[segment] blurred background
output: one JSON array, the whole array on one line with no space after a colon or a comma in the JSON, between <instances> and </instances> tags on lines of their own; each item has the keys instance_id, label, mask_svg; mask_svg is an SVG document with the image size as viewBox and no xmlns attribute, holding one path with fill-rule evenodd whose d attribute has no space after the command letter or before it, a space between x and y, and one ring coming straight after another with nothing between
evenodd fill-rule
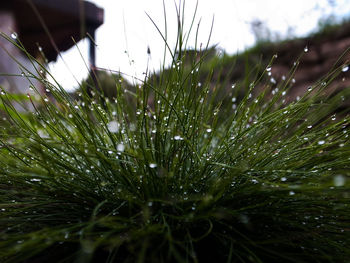
<instances>
[{"instance_id":1,"label":"blurred background","mask_svg":"<svg viewBox=\"0 0 350 263\"><path fill-rule=\"evenodd\" d=\"M320 30L330 24L340 23L348 18L350 14L350 0L312 0L308 1L302 0L285 1L273 0L248 0L244 1L232 0L199 0L195 24L196 26L200 19L199 43L207 43L213 17L214 23L213 33L210 41L211 45L217 45L218 49L232 55L254 46L257 42L274 41L304 37ZM142 78L142 73L146 70L148 63L150 69L159 70L163 57L164 43L162 39L146 13L152 18L162 32L164 32L164 13L162 0L133 0L123 1L101 0L88 0L104 9L105 17L104 24L96 30L96 62L98 67L119 71ZM88 40L81 40L78 45L65 52L54 62L50 63L49 68L58 81L68 90L72 90L78 86L77 81L87 78L88 70L84 65L83 59L88 61ZM168 40L173 48L177 29L175 7L174 1L164 0L167 19ZM190 25L197 1L186 1L185 24ZM194 38L191 39L189 49L194 42ZM148 46L152 54L147 54ZM166 62L170 63L169 55Z\"/></svg>"},{"instance_id":2,"label":"blurred background","mask_svg":"<svg viewBox=\"0 0 350 263\"><path fill-rule=\"evenodd\" d=\"M177 34L177 9L182 4L181 0L133 0L123 1L101 0L2 0L0 6L0 31L15 42L22 42L25 48L32 56L45 64L57 81L69 92L78 88L82 80L86 80L90 70L95 67L122 73L124 79L133 84L139 79L143 79L145 71L158 72L163 64L169 65L171 58L169 54L164 58L165 43L159 31L166 35L168 45L173 49L175 45ZM236 0L187 0L184 9L184 34L187 35L193 20L193 26L186 49L194 49L197 25L199 25L197 48L201 45L206 46L209 41L209 47L214 47L211 52L221 56L221 64L228 73L230 82L236 82L246 74L239 65L246 62L242 56L249 51L249 66L266 65L274 54L278 54L279 58L271 71L271 84L275 84L291 67L300 52L307 51L300 74L296 73L296 91L316 81L330 70L332 64L350 44L350 0L296 0L290 1L267 0L263 1L253 0L240 1ZM6 39L0 37L0 83L6 90L27 94L30 83L26 76L36 71L36 76L43 76L44 70L31 62L24 53L17 49ZM229 69L238 58L239 62L235 70L229 74ZM20 62L24 67L20 66L13 58ZM213 27L210 42L209 38L213 23ZM348 63L346 56L342 63ZM40 83L31 83L36 87ZM264 54L263 60L258 59Z\"/></svg>"}]
</instances>

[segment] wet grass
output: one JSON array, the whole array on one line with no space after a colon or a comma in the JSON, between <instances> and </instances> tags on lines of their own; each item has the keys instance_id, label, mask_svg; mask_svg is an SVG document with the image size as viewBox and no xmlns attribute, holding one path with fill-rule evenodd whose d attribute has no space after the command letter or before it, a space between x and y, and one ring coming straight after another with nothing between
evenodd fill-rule
<instances>
[{"instance_id":1,"label":"wet grass","mask_svg":"<svg viewBox=\"0 0 350 263\"><path fill-rule=\"evenodd\" d=\"M267 68L251 82L234 86L230 91L220 81L213 86L210 74L204 82L199 77L208 46L200 48L195 42L198 53L188 62L183 24L182 7L177 10L179 22L178 42L175 48L165 52L173 58L171 67L158 76L147 75L135 88L125 88L121 74L115 77L116 96L112 101L96 91L89 95L87 86L82 86L78 99L74 100L57 84L41 79L49 95L31 95L25 100L36 109L25 114L19 112L12 106L13 98L3 90L0 98L3 115L0 144L0 262L348 262L350 233L349 178L350 173L349 122L348 112L335 112L348 96L346 90L334 96L327 96L322 92L344 68L344 64L336 66L297 101L285 104L285 91L292 87L294 67L285 79L278 82L271 95L271 81L264 81L273 63L261 66ZM235 101L234 97L240 89L244 96ZM25 71L28 80L35 75ZM260 93L253 93L258 86Z\"/></svg>"}]
</instances>

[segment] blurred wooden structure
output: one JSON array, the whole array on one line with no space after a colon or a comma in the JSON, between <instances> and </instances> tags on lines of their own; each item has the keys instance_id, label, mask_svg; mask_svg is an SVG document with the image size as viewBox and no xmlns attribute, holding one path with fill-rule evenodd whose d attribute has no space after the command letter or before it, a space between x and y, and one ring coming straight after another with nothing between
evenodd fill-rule
<instances>
[{"instance_id":1,"label":"blurred wooden structure","mask_svg":"<svg viewBox=\"0 0 350 263\"><path fill-rule=\"evenodd\" d=\"M29 53L36 58L40 58L40 54L45 53L46 63L56 60L59 52L65 51L75 45L74 41L77 42L90 35L92 39L96 29L103 24L104 18L104 10L89 2L81 0L2 0L0 4L0 31L9 36L17 37ZM11 74L20 74L23 70L19 66L11 57L11 55L31 71L36 72L28 59L22 53L4 38L0 37L0 72ZM25 78L4 76L0 77L0 85L6 86L6 81L9 90L23 93L27 93L29 84ZM95 59L95 46L90 38L90 63L94 67Z\"/></svg>"}]
</instances>

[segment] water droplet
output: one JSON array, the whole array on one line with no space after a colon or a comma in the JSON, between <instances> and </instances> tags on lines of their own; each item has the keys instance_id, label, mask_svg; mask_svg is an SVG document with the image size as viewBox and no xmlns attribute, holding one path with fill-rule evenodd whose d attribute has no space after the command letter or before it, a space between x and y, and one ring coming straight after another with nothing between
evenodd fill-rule
<instances>
[{"instance_id":1,"label":"water droplet","mask_svg":"<svg viewBox=\"0 0 350 263\"><path fill-rule=\"evenodd\" d=\"M71 114L68 115L69 118L73 118L73 115Z\"/></svg>"},{"instance_id":2,"label":"water droplet","mask_svg":"<svg viewBox=\"0 0 350 263\"><path fill-rule=\"evenodd\" d=\"M233 90L235 88L236 84L232 84L231 87Z\"/></svg>"},{"instance_id":3,"label":"water droplet","mask_svg":"<svg viewBox=\"0 0 350 263\"><path fill-rule=\"evenodd\" d=\"M211 130L213 129L209 128L205 130L207 131L205 132L211 133L213 131Z\"/></svg>"},{"instance_id":4,"label":"water droplet","mask_svg":"<svg viewBox=\"0 0 350 263\"><path fill-rule=\"evenodd\" d=\"M11 33L11 38L15 40L18 38L18 34L16 32L12 32L14 33Z\"/></svg>"},{"instance_id":5,"label":"water droplet","mask_svg":"<svg viewBox=\"0 0 350 263\"><path fill-rule=\"evenodd\" d=\"M151 201L146 204L150 207L152 207L153 203L153 201L152 203Z\"/></svg>"},{"instance_id":6,"label":"water droplet","mask_svg":"<svg viewBox=\"0 0 350 263\"><path fill-rule=\"evenodd\" d=\"M287 178L286 177L282 177L280 180L283 182L287 181Z\"/></svg>"},{"instance_id":7,"label":"water droplet","mask_svg":"<svg viewBox=\"0 0 350 263\"><path fill-rule=\"evenodd\" d=\"M267 67L266 70L268 72L272 71L271 70L271 67Z\"/></svg>"},{"instance_id":8,"label":"water droplet","mask_svg":"<svg viewBox=\"0 0 350 263\"><path fill-rule=\"evenodd\" d=\"M119 123L115 121L112 121L108 123L107 126L108 130L113 133L117 133L119 131L119 127L120 127Z\"/></svg>"},{"instance_id":9,"label":"water droplet","mask_svg":"<svg viewBox=\"0 0 350 263\"><path fill-rule=\"evenodd\" d=\"M324 140L320 140L319 142L318 140L318 145L322 145L326 142Z\"/></svg>"},{"instance_id":10,"label":"water droplet","mask_svg":"<svg viewBox=\"0 0 350 263\"><path fill-rule=\"evenodd\" d=\"M346 181L346 178L342 175L337 175L333 178L333 182L334 186L339 187L344 186Z\"/></svg>"},{"instance_id":11,"label":"water droplet","mask_svg":"<svg viewBox=\"0 0 350 263\"><path fill-rule=\"evenodd\" d=\"M293 191L289 191L289 195L291 196L295 195L295 192Z\"/></svg>"},{"instance_id":12,"label":"water droplet","mask_svg":"<svg viewBox=\"0 0 350 263\"><path fill-rule=\"evenodd\" d=\"M2 90L0 94L2 95L6 95L6 93Z\"/></svg>"},{"instance_id":13,"label":"water droplet","mask_svg":"<svg viewBox=\"0 0 350 263\"><path fill-rule=\"evenodd\" d=\"M132 123L130 123L129 128L131 132L132 130L132 132L136 131L136 127L137 128L136 124Z\"/></svg>"},{"instance_id":14,"label":"water droplet","mask_svg":"<svg viewBox=\"0 0 350 263\"><path fill-rule=\"evenodd\" d=\"M236 97L232 97L232 101L233 103L236 102L237 98L236 100Z\"/></svg>"},{"instance_id":15,"label":"water droplet","mask_svg":"<svg viewBox=\"0 0 350 263\"><path fill-rule=\"evenodd\" d=\"M286 91L283 91L282 94L282 96L285 96L286 95Z\"/></svg>"},{"instance_id":16,"label":"water droplet","mask_svg":"<svg viewBox=\"0 0 350 263\"><path fill-rule=\"evenodd\" d=\"M307 90L310 92L310 90L311 92L313 88L311 87L313 86L309 86Z\"/></svg>"},{"instance_id":17,"label":"water droplet","mask_svg":"<svg viewBox=\"0 0 350 263\"><path fill-rule=\"evenodd\" d=\"M113 151L109 150L108 153L109 154L113 154Z\"/></svg>"},{"instance_id":18,"label":"water droplet","mask_svg":"<svg viewBox=\"0 0 350 263\"><path fill-rule=\"evenodd\" d=\"M79 109L79 106L77 105L74 106L75 109Z\"/></svg>"},{"instance_id":19,"label":"water droplet","mask_svg":"<svg viewBox=\"0 0 350 263\"><path fill-rule=\"evenodd\" d=\"M276 84L276 80L272 77L271 76L270 81L272 84Z\"/></svg>"},{"instance_id":20,"label":"water droplet","mask_svg":"<svg viewBox=\"0 0 350 263\"><path fill-rule=\"evenodd\" d=\"M157 166L157 164L155 163L150 163L149 166L151 168L156 168Z\"/></svg>"},{"instance_id":21,"label":"water droplet","mask_svg":"<svg viewBox=\"0 0 350 263\"><path fill-rule=\"evenodd\" d=\"M254 179L252 179L251 182L255 184L259 183L258 180Z\"/></svg>"},{"instance_id":22,"label":"water droplet","mask_svg":"<svg viewBox=\"0 0 350 263\"><path fill-rule=\"evenodd\" d=\"M307 128L310 129L312 128L312 125L308 125Z\"/></svg>"},{"instance_id":23,"label":"water droplet","mask_svg":"<svg viewBox=\"0 0 350 263\"><path fill-rule=\"evenodd\" d=\"M120 152L124 152L125 148L125 145L123 144L118 144L117 147L117 151Z\"/></svg>"},{"instance_id":24,"label":"water droplet","mask_svg":"<svg viewBox=\"0 0 350 263\"><path fill-rule=\"evenodd\" d=\"M180 135L176 135L175 137L174 135L174 140L183 140L183 139Z\"/></svg>"},{"instance_id":25,"label":"water droplet","mask_svg":"<svg viewBox=\"0 0 350 263\"><path fill-rule=\"evenodd\" d=\"M347 72L349 70L349 66L348 65L344 65L342 68L342 72Z\"/></svg>"},{"instance_id":26,"label":"water droplet","mask_svg":"<svg viewBox=\"0 0 350 263\"><path fill-rule=\"evenodd\" d=\"M306 54L309 50L307 46L304 47L304 51Z\"/></svg>"},{"instance_id":27,"label":"water droplet","mask_svg":"<svg viewBox=\"0 0 350 263\"><path fill-rule=\"evenodd\" d=\"M42 138L45 139L46 138L50 138L49 134L44 130L40 129L38 130L37 131L38 135Z\"/></svg>"},{"instance_id":28,"label":"water droplet","mask_svg":"<svg viewBox=\"0 0 350 263\"><path fill-rule=\"evenodd\" d=\"M38 178L34 178L29 180L32 182L39 182L42 180Z\"/></svg>"},{"instance_id":29,"label":"water droplet","mask_svg":"<svg viewBox=\"0 0 350 263\"><path fill-rule=\"evenodd\" d=\"M241 223L246 224L248 224L250 220L248 216L244 214L240 214L239 217L239 221L240 219Z\"/></svg>"}]
</instances>

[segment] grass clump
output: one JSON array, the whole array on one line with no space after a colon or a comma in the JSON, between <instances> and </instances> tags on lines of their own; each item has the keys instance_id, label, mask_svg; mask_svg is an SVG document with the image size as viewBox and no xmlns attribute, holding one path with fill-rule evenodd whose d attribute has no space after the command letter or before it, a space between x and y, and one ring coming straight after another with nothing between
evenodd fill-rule
<instances>
[{"instance_id":1,"label":"grass clump","mask_svg":"<svg viewBox=\"0 0 350 263\"><path fill-rule=\"evenodd\" d=\"M185 70L186 50L182 13L178 9L179 29L176 50L168 50L173 59L171 68L157 77L148 76L134 88L122 85L122 76L115 76L115 100L108 99L98 92L88 93L88 88L83 86L77 100L73 100L59 85L42 80L51 98L37 94L41 105L29 95L28 101L36 109L31 113L21 114L11 105L11 95L3 91L1 97L4 118L2 122L0 158L0 262L347 262L350 255L349 245L350 235L349 178L350 154L348 136L349 117L346 112L334 114L347 92L329 97L321 92L343 69L337 66L299 100L288 104L284 100L285 92L292 84L294 68L286 79L276 84L272 97L270 90L271 83L262 81L270 69L271 65L249 85L227 89L219 83L213 86L210 74L205 82L198 81L206 51L201 49L191 62L191 70ZM236 102L234 96L238 89L244 89L245 96ZM257 86L261 92L252 96Z\"/></svg>"}]
</instances>

